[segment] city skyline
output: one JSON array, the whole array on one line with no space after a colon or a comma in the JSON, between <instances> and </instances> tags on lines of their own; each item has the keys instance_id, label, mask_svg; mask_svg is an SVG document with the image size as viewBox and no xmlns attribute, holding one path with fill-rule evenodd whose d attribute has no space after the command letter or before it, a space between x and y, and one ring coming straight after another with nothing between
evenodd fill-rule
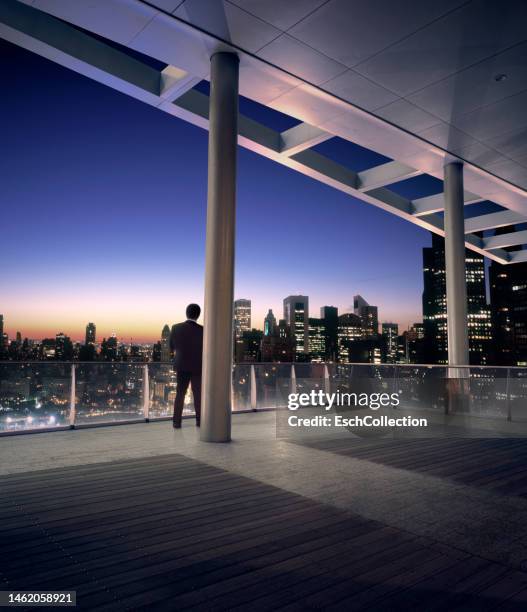
<instances>
[{"instance_id":1,"label":"city skyline","mask_svg":"<svg viewBox=\"0 0 527 612\"><path fill-rule=\"evenodd\" d=\"M79 322L75 331L71 332L66 325L60 325L56 328L51 328L44 334L38 332L32 335L23 331L29 327L18 327L9 323L9 313L3 311L3 331L12 341L19 332L23 338L39 341L46 338L54 338L58 333L63 333L75 342L85 343L87 324L96 324L96 342L100 343L102 339L115 336L124 342L132 341L141 344L150 344L159 341L164 326L173 324L184 320L184 306L183 314L180 319L172 321L168 320L153 324L153 332L151 337L141 337L119 332L116 327L105 327L97 322L93 316L88 318L83 322ZM264 321L270 309L278 320L283 318L283 303L262 309L265 313L261 320L254 315L254 301L250 298L236 298L235 302L241 300L250 300L251 304L251 329L264 330ZM334 306L338 308L339 314L354 313L353 295L348 306L338 306L327 301L320 304L311 304L311 297L309 308L309 317L318 317L321 307ZM415 318L405 327L397 323L401 331L409 328L417 321L422 320L422 313L418 313ZM391 323L390 319L384 319L380 314L379 323ZM202 323L202 314L200 319Z\"/></svg>"}]
</instances>

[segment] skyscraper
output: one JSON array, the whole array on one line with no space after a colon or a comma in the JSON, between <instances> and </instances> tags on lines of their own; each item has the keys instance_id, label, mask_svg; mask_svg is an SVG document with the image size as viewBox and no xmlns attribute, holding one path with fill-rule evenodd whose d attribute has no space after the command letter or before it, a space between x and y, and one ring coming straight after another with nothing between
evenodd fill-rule
<instances>
[{"instance_id":1,"label":"skyscraper","mask_svg":"<svg viewBox=\"0 0 527 612\"><path fill-rule=\"evenodd\" d=\"M0 355L3 351L4 347L4 321L3 314L0 314Z\"/></svg>"},{"instance_id":2,"label":"skyscraper","mask_svg":"<svg viewBox=\"0 0 527 612\"><path fill-rule=\"evenodd\" d=\"M369 305L363 297L357 294L354 298L354 314L360 317L365 338L378 335L378 310L377 306Z\"/></svg>"},{"instance_id":3,"label":"skyscraper","mask_svg":"<svg viewBox=\"0 0 527 612\"><path fill-rule=\"evenodd\" d=\"M308 351L312 362L323 362L326 356L326 332L324 319L318 318L309 318L308 323Z\"/></svg>"},{"instance_id":4,"label":"skyscraper","mask_svg":"<svg viewBox=\"0 0 527 612\"><path fill-rule=\"evenodd\" d=\"M269 310L264 320L264 336L270 336L274 335L277 323L276 322L276 318L273 313L272 309Z\"/></svg>"},{"instance_id":5,"label":"skyscraper","mask_svg":"<svg viewBox=\"0 0 527 612\"><path fill-rule=\"evenodd\" d=\"M329 361L336 361L338 358L338 308L333 306L323 306L320 311L320 315L324 322L325 332L326 336L325 343L326 354L325 359Z\"/></svg>"},{"instance_id":6,"label":"skyscraper","mask_svg":"<svg viewBox=\"0 0 527 612\"><path fill-rule=\"evenodd\" d=\"M71 339L61 331L56 335L55 342L55 358L58 360L71 361L73 358L73 345Z\"/></svg>"},{"instance_id":7,"label":"skyscraper","mask_svg":"<svg viewBox=\"0 0 527 612\"><path fill-rule=\"evenodd\" d=\"M386 359L387 363L396 363L398 355L398 337L399 333L398 328L398 324L386 322L387 323L382 323L382 335L385 343Z\"/></svg>"},{"instance_id":8,"label":"skyscraper","mask_svg":"<svg viewBox=\"0 0 527 612\"><path fill-rule=\"evenodd\" d=\"M268 334L264 334L261 341L261 358L263 362L289 362L294 361L295 353L295 343L290 328L282 318L277 326L275 325L274 330Z\"/></svg>"},{"instance_id":9,"label":"skyscraper","mask_svg":"<svg viewBox=\"0 0 527 612\"><path fill-rule=\"evenodd\" d=\"M493 354L495 365L512 366L527 366L527 263L520 263L512 265L502 265L496 262L492 262L489 268L490 282L490 294L493 328Z\"/></svg>"},{"instance_id":10,"label":"skyscraper","mask_svg":"<svg viewBox=\"0 0 527 612\"><path fill-rule=\"evenodd\" d=\"M96 340L96 327L94 323L91 322L87 324L86 329L85 340L85 344L95 344Z\"/></svg>"},{"instance_id":11,"label":"skyscraper","mask_svg":"<svg viewBox=\"0 0 527 612\"><path fill-rule=\"evenodd\" d=\"M260 361L260 350L263 333L262 331L255 329L250 330L245 330L240 337L236 339L235 350L235 359L236 363L252 363Z\"/></svg>"},{"instance_id":12,"label":"skyscraper","mask_svg":"<svg viewBox=\"0 0 527 612\"><path fill-rule=\"evenodd\" d=\"M170 336L170 330L169 325L165 324L162 330L161 339L161 351L160 358L162 362L170 362L170 346L169 342Z\"/></svg>"},{"instance_id":13,"label":"skyscraper","mask_svg":"<svg viewBox=\"0 0 527 612\"><path fill-rule=\"evenodd\" d=\"M283 303L284 313L284 319L291 329L295 340L295 347L296 354L309 353L308 338L309 300L308 296L296 295L285 298Z\"/></svg>"},{"instance_id":14,"label":"skyscraper","mask_svg":"<svg viewBox=\"0 0 527 612\"><path fill-rule=\"evenodd\" d=\"M426 363L435 363L444 364L448 363L447 337L447 310L444 238L432 233L432 246L423 248L423 278L424 282L423 301L424 347L424 359ZM467 314L468 318L469 352L471 365L483 365L487 363L491 337L491 324L490 309L486 301L484 257L466 249Z\"/></svg>"},{"instance_id":15,"label":"skyscraper","mask_svg":"<svg viewBox=\"0 0 527 612\"><path fill-rule=\"evenodd\" d=\"M346 313L338 316L338 361L341 363L350 363L350 350L351 344L363 338L363 331L361 318L353 313Z\"/></svg>"},{"instance_id":16,"label":"skyscraper","mask_svg":"<svg viewBox=\"0 0 527 612\"><path fill-rule=\"evenodd\" d=\"M251 300L247 299L239 299L234 301L234 333L235 339L239 339L245 331L251 331Z\"/></svg>"}]
</instances>

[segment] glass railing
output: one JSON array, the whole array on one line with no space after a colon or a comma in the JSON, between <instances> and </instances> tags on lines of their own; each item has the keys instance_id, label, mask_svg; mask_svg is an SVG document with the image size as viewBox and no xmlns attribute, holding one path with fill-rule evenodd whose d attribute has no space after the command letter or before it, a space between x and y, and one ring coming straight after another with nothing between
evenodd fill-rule
<instances>
[{"instance_id":1,"label":"glass railing","mask_svg":"<svg viewBox=\"0 0 527 612\"><path fill-rule=\"evenodd\" d=\"M232 406L234 412L286 408L289 394L321 390L327 393L357 389L381 392L398 392L401 398L400 410L456 415L527 424L527 368L472 367L460 368L420 365L304 363L243 363L233 366L232 387ZM176 376L171 363L100 362L66 363L62 362L0 362L0 433L12 433L171 418L176 390ZM183 416L194 415L193 399L190 388L185 400Z\"/></svg>"}]
</instances>

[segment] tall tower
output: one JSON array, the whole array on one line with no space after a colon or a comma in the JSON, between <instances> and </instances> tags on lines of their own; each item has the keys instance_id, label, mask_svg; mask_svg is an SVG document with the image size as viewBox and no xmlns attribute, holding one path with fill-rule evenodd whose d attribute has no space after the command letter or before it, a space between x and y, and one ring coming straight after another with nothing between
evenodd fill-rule
<instances>
[{"instance_id":1,"label":"tall tower","mask_svg":"<svg viewBox=\"0 0 527 612\"><path fill-rule=\"evenodd\" d=\"M283 302L284 316L286 323L290 328L295 340L296 349L296 354L308 353L309 349L308 343L309 341L308 331L309 325L309 300L308 296L296 295L286 297Z\"/></svg>"},{"instance_id":2,"label":"tall tower","mask_svg":"<svg viewBox=\"0 0 527 612\"><path fill-rule=\"evenodd\" d=\"M325 340L326 360L332 361L336 361L338 357L338 308L333 306L322 306L320 312L320 316L324 321L324 325L326 337Z\"/></svg>"},{"instance_id":3,"label":"tall tower","mask_svg":"<svg viewBox=\"0 0 527 612\"><path fill-rule=\"evenodd\" d=\"M376 336L378 335L378 310L377 306L369 305L363 297L357 294L354 298L354 314L360 317L365 337Z\"/></svg>"},{"instance_id":4,"label":"tall tower","mask_svg":"<svg viewBox=\"0 0 527 612\"><path fill-rule=\"evenodd\" d=\"M0 357L4 357L4 351L6 350L7 346L7 339L4 335L4 321L3 314L0 314Z\"/></svg>"},{"instance_id":5,"label":"tall tower","mask_svg":"<svg viewBox=\"0 0 527 612\"><path fill-rule=\"evenodd\" d=\"M234 333L235 339L242 338L243 332L251 330L251 300L247 299L239 299L234 301Z\"/></svg>"},{"instance_id":6,"label":"tall tower","mask_svg":"<svg viewBox=\"0 0 527 612\"><path fill-rule=\"evenodd\" d=\"M386 322L387 323L382 323L382 335L384 340L386 344L386 359L388 363L396 363L398 355L398 341L399 331L398 324Z\"/></svg>"},{"instance_id":7,"label":"tall tower","mask_svg":"<svg viewBox=\"0 0 527 612\"><path fill-rule=\"evenodd\" d=\"M494 358L496 365L521 366L527 366L527 263L520 263L512 265L503 265L493 261L489 267L490 283L490 298L492 311Z\"/></svg>"},{"instance_id":8,"label":"tall tower","mask_svg":"<svg viewBox=\"0 0 527 612\"><path fill-rule=\"evenodd\" d=\"M264 320L264 336L270 336L274 335L277 325L276 318L273 313L272 309L269 309L268 313Z\"/></svg>"},{"instance_id":9,"label":"tall tower","mask_svg":"<svg viewBox=\"0 0 527 612\"><path fill-rule=\"evenodd\" d=\"M424 282L423 301L424 347L424 358L427 363L448 364L446 281L444 239L438 235L432 234L432 246L423 248L423 278ZM492 337L490 309L486 300L484 257L466 249L465 254L466 262L467 306L470 364L475 365L485 365L488 360L488 354Z\"/></svg>"},{"instance_id":10,"label":"tall tower","mask_svg":"<svg viewBox=\"0 0 527 612\"><path fill-rule=\"evenodd\" d=\"M94 323L90 322L91 323L88 323L86 327L85 342L86 345L91 344L95 344L96 340L96 327Z\"/></svg>"},{"instance_id":11,"label":"tall tower","mask_svg":"<svg viewBox=\"0 0 527 612\"><path fill-rule=\"evenodd\" d=\"M166 323L162 330L161 339L161 361L166 362L170 361L170 346L169 342L170 334L170 328Z\"/></svg>"}]
</instances>

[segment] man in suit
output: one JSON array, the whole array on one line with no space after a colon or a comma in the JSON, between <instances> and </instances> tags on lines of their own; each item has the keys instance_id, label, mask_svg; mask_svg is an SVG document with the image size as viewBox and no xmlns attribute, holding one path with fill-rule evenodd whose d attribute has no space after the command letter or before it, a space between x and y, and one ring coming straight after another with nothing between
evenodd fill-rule
<instances>
[{"instance_id":1,"label":"man in suit","mask_svg":"<svg viewBox=\"0 0 527 612\"><path fill-rule=\"evenodd\" d=\"M173 428L180 429L185 395L190 383L192 390L196 419L196 425L200 427L201 399L202 359L203 341L203 327L197 321L201 312L200 306L196 304L189 304L186 309L187 321L172 326L170 338L170 348L174 353L174 368L177 373L177 384L173 418Z\"/></svg>"}]
</instances>

